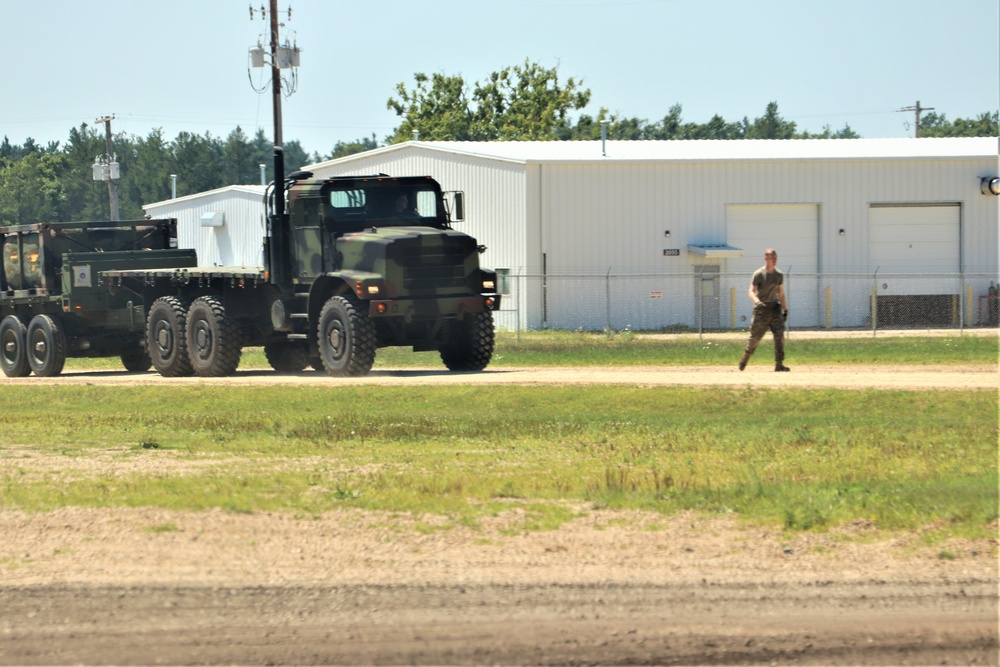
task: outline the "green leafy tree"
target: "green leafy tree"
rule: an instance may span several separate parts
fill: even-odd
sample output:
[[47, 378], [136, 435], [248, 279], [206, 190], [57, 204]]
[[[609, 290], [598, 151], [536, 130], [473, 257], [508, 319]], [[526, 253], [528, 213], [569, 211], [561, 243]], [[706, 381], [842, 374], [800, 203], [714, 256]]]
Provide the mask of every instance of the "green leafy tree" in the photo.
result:
[[462, 76], [448, 76], [436, 73], [429, 77], [422, 73], [415, 73], [414, 78], [415, 86], [409, 91], [403, 82], [396, 85], [398, 98], [388, 98], [387, 107], [403, 119], [392, 135], [387, 138], [387, 143], [397, 143], [412, 139], [417, 132], [420, 139], [433, 141], [470, 140], [471, 113]]
[[472, 97], [475, 107], [472, 115], [470, 135], [480, 140], [552, 140], [566, 120], [569, 112], [584, 108], [589, 102], [591, 94], [588, 89], [581, 89], [581, 83], [571, 77], [564, 83], [560, 82], [557, 68], [546, 68], [527, 59], [523, 65], [509, 67], [491, 74], [485, 82], [476, 84]]
[[171, 144], [169, 164], [171, 173], [177, 175], [177, 195], [184, 196], [218, 188], [225, 184], [222, 173], [223, 155], [221, 143], [209, 134], [199, 135], [181, 131]]
[[796, 131], [796, 124], [791, 121], [787, 121], [780, 116], [777, 102], [772, 101], [768, 104], [763, 116], [756, 118], [752, 123], [744, 118], [744, 125], [746, 129], [746, 139], [789, 139], [794, 138]]
[[16, 161], [10, 162], [0, 170], [0, 221], [6, 225], [21, 225], [44, 221], [56, 221], [68, 219], [71, 208], [66, 192], [64, 176], [68, 161], [63, 153], [40, 153], [32, 151]]
[[122, 151], [118, 156], [121, 172], [121, 178], [118, 188], [120, 215], [122, 219], [137, 219], [142, 217], [144, 212], [141, 205], [169, 199], [171, 191], [170, 176], [171, 172], [169, 143], [165, 141], [162, 129], [156, 128], [145, 138], [130, 137], [123, 140]]
[[379, 147], [379, 144], [374, 133], [369, 137], [365, 137], [348, 142], [339, 141], [335, 144], [332, 152], [326, 158], [317, 158], [317, 161], [336, 159], [361, 152], [375, 149]]
[[853, 139], [861, 137], [851, 128], [849, 124], [845, 124], [843, 128], [834, 132], [830, 125], [826, 125], [821, 133], [815, 134], [805, 131], [796, 134], [794, 138], [801, 139]]
[[920, 137], [969, 137], [1000, 136], [1000, 112], [994, 111], [992, 112], [985, 112], [972, 119], [957, 118], [953, 123], [942, 113], [931, 112], [921, 118], [920, 127]]
[[388, 100], [387, 107], [403, 119], [401, 124], [387, 140], [388, 144], [413, 139], [415, 131], [422, 140], [544, 140], [557, 138], [570, 112], [585, 107], [590, 100], [590, 90], [581, 89], [581, 83], [572, 78], [560, 83], [557, 68], [546, 68], [526, 60], [524, 64], [503, 69], [488, 76], [485, 82], [476, 82], [470, 96], [464, 79], [460, 76], [414, 74], [414, 88], [408, 89], [403, 82], [396, 86], [397, 96]]
[[[298, 140], [291, 140], [284, 143], [286, 174], [299, 169], [312, 161], [309, 155]], [[269, 165], [273, 158], [273, 148], [268, 154], [268, 160], [264, 163]]]

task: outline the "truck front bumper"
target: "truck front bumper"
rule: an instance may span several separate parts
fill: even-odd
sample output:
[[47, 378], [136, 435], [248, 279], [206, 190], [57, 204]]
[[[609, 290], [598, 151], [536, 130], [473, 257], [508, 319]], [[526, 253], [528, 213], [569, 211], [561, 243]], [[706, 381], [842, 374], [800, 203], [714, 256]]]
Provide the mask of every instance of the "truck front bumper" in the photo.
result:
[[368, 313], [372, 318], [401, 317], [407, 321], [455, 316], [460, 319], [466, 314], [500, 309], [500, 295], [475, 295], [469, 296], [416, 299], [369, 300]]

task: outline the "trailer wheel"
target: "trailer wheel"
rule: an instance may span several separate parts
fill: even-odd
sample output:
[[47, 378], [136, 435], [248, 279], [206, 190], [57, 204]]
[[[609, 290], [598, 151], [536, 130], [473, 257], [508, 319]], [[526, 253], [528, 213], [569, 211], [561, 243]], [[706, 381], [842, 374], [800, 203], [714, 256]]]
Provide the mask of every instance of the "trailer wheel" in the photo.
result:
[[147, 348], [153, 365], [159, 374], [165, 377], [179, 377], [192, 375], [193, 371], [188, 355], [186, 334], [187, 312], [186, 303], [175, 297], [168, 296], [157, 299], [150, 308], [147, 319], [146, 334]]
[[275, 371], [284, 373], [301, 371], [309, 364], [309, 355], [307, 346], [303, 343], [291, 341], [280, 341], [264, 345], [264, 354], [269, 364]]
[[328, 300], [321, 311], [318, 327], [318, 345], [322, 361], [328, 375], [335, 376], [358, 376], [367, 374], [373, 365], [376, 351], [376, 338], [375, 327], [368, 315], [360, 310], [358, 302], [352, 298], [341, 296], [334, 296]]
[[5, 375], [9, 377], [26, 377], [32, 372], [28, 360], [26, 350], [26, 326], [20, 318], [14, 315], [7, 315], [0, 323], [0, 364]]
[[225, 308], [219, 299], [209, 296], [202, 296], [193, 302], [187, 314], [187, 331], [188, 354], [191, 366], [197, 375], [205, 377], [216, 377], [230, 375], [234, 373], [240, 362], [242, 342], [241, 329], [238, 323], [234, 319], [226, 317]]
[[140, 373], [148, 371], [152, 366], [152, 361], [148, 353], [141, 348], [131, 349], [120, 354], [120, 358], [125, 369], [130, 372]]
[[66, 358], [66, 338], [61, 325], [55, 317], [44, 314], [40, 314], [33, 317], [27, 328], [27, 357], [32, 371], [39, 377], [52, 377], [57, 376], [62, 372]]
[[444, 340], [439, 349], [441, 360], [450, 371], [481, 371], [490, 363], [494, 349], [495, 335], [491, 310], [478, 313], [467, 314], [462, 320], [450, 320], [444, 324]]

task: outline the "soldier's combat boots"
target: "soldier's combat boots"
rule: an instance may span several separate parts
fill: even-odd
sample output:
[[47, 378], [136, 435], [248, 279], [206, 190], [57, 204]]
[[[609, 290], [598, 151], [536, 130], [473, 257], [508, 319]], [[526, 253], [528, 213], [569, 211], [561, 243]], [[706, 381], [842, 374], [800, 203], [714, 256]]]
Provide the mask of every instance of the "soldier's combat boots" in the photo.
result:
[[781, 362], [777, 362], [775, 366], [775, 372], [787, 372], [791, 370], [790, 368], [786, 366]]
[[741, 358], [738, 365], [739, 370], [742, 371], [744, 370], [748, 362], [751, 355], [745, 352]]

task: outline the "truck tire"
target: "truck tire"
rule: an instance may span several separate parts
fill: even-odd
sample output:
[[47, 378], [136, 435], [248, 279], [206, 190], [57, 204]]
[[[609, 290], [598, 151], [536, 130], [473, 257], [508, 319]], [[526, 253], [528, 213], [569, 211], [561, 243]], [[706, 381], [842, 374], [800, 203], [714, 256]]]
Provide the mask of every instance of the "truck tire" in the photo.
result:
[[186, 332], [187, 316], [187, 304], [176, 297], [168, 296], [157, 299], [150, 308], [147, 319], [146, 334], [147, 347], [153, 366], [159, 374], [165, 377], [181, 377], [193, 375], [193, 370], [188, 356]]
[[26, 326], [20, 318], [14, 315], [7, 315], [0, 323], [0, 364], [5, 375], [9, 377], [25, 377], [31, 374], [31, 368], [29, 364], [26, 349]]
[[441, 358], [447, 368], [452, 371], [481, 371], [490, 363], [494, 349], [495, 335], [491, 310], [466, 315], [460, 320], [450, 320], [444, 324], [444, 340], [439, 349]]
[[226, 317], [225, 308], [219, 299], [209, 296], [203, 296], [195, 300], [188, 311], [186, 324], [188, 355], [194, 373], [203, 377], [217, 377], [230, 375], [234, 373], [239, 364], [242, 350], [242, 338], [240, 325], [235, 320]]
[[264, 354], [269, 364], [276, 372], [289, 373], [299, 372], [305, 369], [309, 362], [309, 353], [306, 345], [298, 342], [290, 341], [280, 341], [264, 345]]
[[328, 375], [336, 377], [365, 375], [369, 372], [374, 362], [377, 341], [374, 324], [366, 313], [362, 312], [357, 301], [352, 298], [341, 296], [333, 296], [326, 302], [321, 312], [317, 329], [319, 351], [324, 366]]
[[27, 328], [27, 343], [26, 348], [28, 361], [32, 371], [39, 377], [52, 377], [57, 376], [62, 372], [66, 358], [66, 338], [62, 327], [55, 317], [44, 314], [40, 314], [33, 317]]
[[152, 366], [152, 361], [149, 355], [142, 347], [133, 349], [121, 353], [120, 358], [125, 369], [130, 372], [140, 373], [148, 371]]

